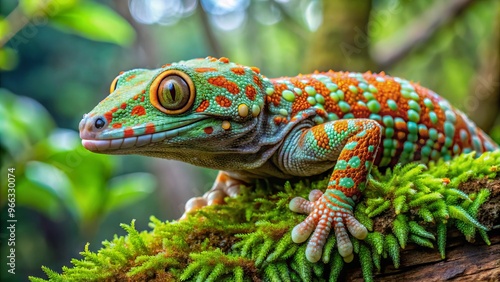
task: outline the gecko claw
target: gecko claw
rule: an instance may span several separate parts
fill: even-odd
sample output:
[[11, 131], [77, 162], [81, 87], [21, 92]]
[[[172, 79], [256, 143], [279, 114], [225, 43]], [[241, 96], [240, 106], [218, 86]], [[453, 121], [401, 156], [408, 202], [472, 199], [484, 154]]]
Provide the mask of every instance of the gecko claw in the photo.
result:
[[309, 261], [316, 262], [321, 258], [323, 252], [323, 248], [330, 232], [333, 227], [337, 242], [337, 247], [340, 254], [347, 263], [353, 260], [353, 246], [349, 238], [347, 231], [360, 240], [366, 238], [368, 231], [362, 224], [358, 222], [352, 214], [352, 209], [349, 209], [344, 205], [333, 203], [326, 198], [320, 190], [312, 190], [309, 196], [309, 201], [299, 197], [292, 199], [289, 204], [290, 209], [295, 212], [309, 214], [307, 218], [299, 224], [294, 227], [292, 231], [292, 240], [296, 243], [301, 243], [305, 241], [310, 237], [306, 250], [306, 256]]

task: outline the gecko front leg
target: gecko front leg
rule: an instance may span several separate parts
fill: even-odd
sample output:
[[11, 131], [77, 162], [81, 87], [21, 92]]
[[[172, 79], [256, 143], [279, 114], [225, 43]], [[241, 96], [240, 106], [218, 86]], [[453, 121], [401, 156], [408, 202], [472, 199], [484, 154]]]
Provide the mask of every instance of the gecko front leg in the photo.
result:
[[350, 119], [348, 120], [340, 120], [314, 126], [297, 135], [294, 141], [296, 145], [292, 146], [288, 143], [285, 148], [288, 162], [288, 170], [299, 170], [303, 172], [304, 168], [314, 169], [316, 163], [320, 166], [329, 161], [336, 163], [328, 185], [324, 194], [317, 190], [311, 192], [308, 200], [298, 197], [293, 199], [289, 205], [292, 211], [308, 214], [307, 218], [292, 230], [292, 240], [297, 243], [304, 242], [314, 230], [307, 246], [306, 256], [310, 262], [317, 262], [321, 257], [324, 245], [332, 227], [336, 236], [339, 253], [343, 256], [345, 261], [351, 261], [353, 248], [348, 235], [347, 230], [355, 237], [359, 239], [365, 239], [368, 230], [353, 217], [353, 209], [366, 185], [366, 180], [375, 158], [381, 138], [381, 127], [376, 121], [368, 119]]
[[211, 189], [205, 193], [202, 197], [194, 197], [188, 200], [185, 205], [185, 211], [181, 218], [181, 219], [185, 218], [188, 213], [196, 210], [208, 205], [224, 204], [224, 198], [229, 196], [230, 197], [236, 197], [239, 193], [240, 185], [246, 184], [244, 181], [231, 177], [228, 173], [220, 170]]

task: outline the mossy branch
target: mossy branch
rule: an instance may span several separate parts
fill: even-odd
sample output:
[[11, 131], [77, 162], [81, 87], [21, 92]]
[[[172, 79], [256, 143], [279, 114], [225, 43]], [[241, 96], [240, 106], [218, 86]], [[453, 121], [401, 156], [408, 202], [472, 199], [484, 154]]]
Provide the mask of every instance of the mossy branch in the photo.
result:
[[[134, 221], [129, 225], [122, 225], [128, 234], [103, 243], [103, 247], [96, 252], [90, 252], [87, 244], [80, 260], [72, 260], [73, 267], [64, 267], [61, 274], [43, 267], [50, 281], [85, 280], [113, 280], [232, 281], [321, 281], [326, 280], [335, 281], [340, 274], [344, 263], [336, 248], [334, 235], [327, 240], [321, 262], [311, 263], [305, 258], [305, 244], [296, 244], [292, 242], [290, 234], [293, 227], [304, 219], [303, 215], [295, 214], [288, 209], [288, 202], [295, 196], [306, 196], [313, 189], [325, 189], [328, 178], [318, 180], [302, 180], [295, 183], [287, 182], [282, 186], [276, 185], [269, 187], [258, 183], [255, 188], [244, 188], [242, 195], [234, 199], [227, 199], [227, 205], [210, 206], [190, 215], [186, 220], [165, 222], [151, 216], [151, 231], [140, 232], [135, 229]], [[433, 249], [436, 244], [441, 257], [445, 259], [448, 230], [456, 227], [468, 241], [473, 241], [477, 233], [489, 245], [487, 231], [499, 223], [499, 203], [500, 191], [479, 185], [468, 185], [475, 181], [500, 182], [500, 151], [484, 154], [476, 159], [471, 155], [462, 155], [449, 162], [430, 163], [428, 167], [418, 164], [399, 165], [383, 173], [375, 169], [365, 191], [365, 197], [356, 207], [355, 216], [371, 231], [365, 241], [361, 241], [351, 238], [365, 281], [372, 281], [374, 270], [380, 271], [382, 263], [392, 263], [397, 269], [401, 262], [401, 249], [412, 243]], [[46, 281], [40, 278], [29, 277], [33, 281]]]

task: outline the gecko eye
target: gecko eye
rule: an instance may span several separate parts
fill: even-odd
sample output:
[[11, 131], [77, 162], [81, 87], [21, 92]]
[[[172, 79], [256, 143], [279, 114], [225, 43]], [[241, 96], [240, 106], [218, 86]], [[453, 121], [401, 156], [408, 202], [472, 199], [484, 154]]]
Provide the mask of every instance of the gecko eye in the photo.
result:
[[95, 128], [100, 129], [104, 127], [106, 123], [102, 117], [100, 117], [96, 119], [94, 124]]
[[109, 87], [109, 93], [111, 93], [109, 94], [114, 93], [112, 92], [116, 90], [116, 86], [118, 83], [118, 78], [121, 76], [117, 76], [116, 78], [115, 76], [115, 80], [114, 78], [112, 83], [111, 81], [111, 85]]
[[169, 70], [160, 74], [153, 82], [150, 89], [150, 99], [152, 104], [161, 111], [168, 114], [181, 114], [188, 110], [193, 104], [195, 96], [195, 92], [193, 83], [189, 76], [182, 72], [175, 70]]
[[165, 109], [170, 110], [177, 110], [185, 106], [189, 99], [189, 87], [185, 81], [180, 77], [175, 75], [171, 75], [164, 78], [161, 82], [158, 89], [158, 98], [160, 103]]

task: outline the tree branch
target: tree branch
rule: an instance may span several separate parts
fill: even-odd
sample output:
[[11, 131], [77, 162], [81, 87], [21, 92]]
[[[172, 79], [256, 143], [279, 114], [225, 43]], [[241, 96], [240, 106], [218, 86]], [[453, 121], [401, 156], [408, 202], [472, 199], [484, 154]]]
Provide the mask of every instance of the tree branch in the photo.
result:
[[476, 1], [473, 0], [457, 0], [453, 1], [438, 1], [434, 6], [429, 8], [424, 14], [390, 38], [381, 42], [374, 44], [372, 51], [372, 56], [381, 68], [385, 68], [389, 67], [400, 60], [408, 54], [416, 45], [421, 44], [428, 40], [439, 28], [454, 18]]

